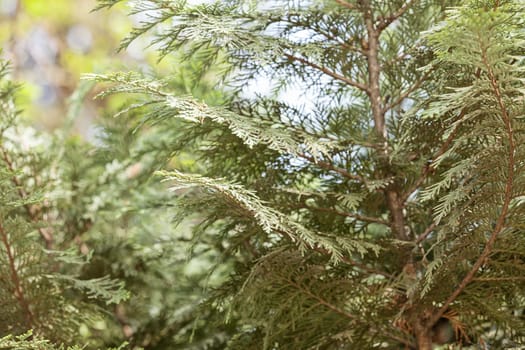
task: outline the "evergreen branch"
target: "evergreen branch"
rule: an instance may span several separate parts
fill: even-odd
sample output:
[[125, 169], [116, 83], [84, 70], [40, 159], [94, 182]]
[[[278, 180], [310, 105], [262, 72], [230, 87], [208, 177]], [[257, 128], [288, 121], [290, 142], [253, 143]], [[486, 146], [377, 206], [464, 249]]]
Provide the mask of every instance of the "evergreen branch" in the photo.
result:
[[[421, 186], [426, 179], [430, 173], [432, 173], [435, 167], [434, 165], [437, 160], [447, 151], [452, 143], [456, 138], [460, 123], [456, 123], [454, 128], [440, 148], [437, 152], [433, 157], [431, 161], [426, 164], [423, 168], [420, 176], [416, 181], [405, 193], [403, 197], [403, 203], [405, 203], [411, 195], [413, 193]], [[462, 120], [466, 113], [466, 110], [465, 108], [460, 111], [457, 120]], [[480, 79], [481, 71], [478, 67], [475, 73], [476, 78]], [[427, 73], [429, 73], [434, 69], [430, 69]]]
[[93, 299], [105, 300], [106, 304], [117, 304], [129, 298], [129, 293], [124, 288], [124, 283], [121, 281], [114, 280], [107, 276], [85, 280], [81, 280], [77, 278], [67, 275], [56, 274], [46, 276], [50, 279], [62, 280], [71, 283], [71, 287], [84, 291], [87, 297]]
[[323, 298], [310, 291], [308, 288], [304, 288], [299, 284], [291, 279], [285, 278], [284, 280], [291, 286], [299, 290], [304, 293], [308, 296], [316, 301], [321, 305], [336, 313], [353, 321], [364, 324], [369, 327], [368, 329], [371, 333], [382, 335], [386, 337], [411, 347], [415, 344], [407, 340], [389, 332], [384, 331], [377, 328], [366, 322], [367, 320], [343, 310], [329, 302]]
[[396, 20], [402, 16], [412, 5], [416, 0], [407, 0], [397, 11], [393, 13], [389, 16], [385, 18], [380, 17], [376, 26], [377, 31], [380, 33]]
[[299, 249], [314, 249], [320, 247], [331, 255], [331, 259], [335, 262], [341, 261], [345, 252], [351, 252], [356, 251], [364, 255], [370, 249], [378, 253], [378, 247], [371, 243], [348, 239], [338, 239], [329, 235], [311, 231], [311, 230], [297, 222], [292, 221], [289, 217], [274, 209], [266, 205], [256, 196], [254, 192], [246, 189], [239, 185], [219, 181], [215, 179], [206, 178], [198, 175], [190, 175], [181, 173], [177, 171], [169, 172], [158, 172], [158, 174], [164, 176], [166, 181], [171, 181], [175, 184], [169, 189], [173, 190], [184, 189], [194, 187], [202, 187], [217, 193], [225, 199], [228, 203], [233, 205], [239, 214], [239, 209], [248, 217], [256, 222], [257, 224], [265, 233], [270, 234], [277, 232], [288, 238], [299, 245]]
[[328, 142], [321, 142], [307, 133], [296, 129], [290, 130], [289, 126], [281, 122], [264, 120], [249, 117], [225, 108], [210, 106], [191, 97], [185, 96], [177, 96], [162, 89], [163, 85], [158, 82], [140, 78], [135, 75], [118, 73], [107, 76], [92, 74], [83, 77], [97, 81], [118, 83], [115, 85], [96, 96], [101, 97], [117, 93], [138, 93], [148, 95], [152, 100], [129, 106], [117, 113], [117, 116], [134, 109], [151, 106], [153, 110], [145, 115], [144, 120], [160, 120], [168, 118], [177, 117], [192, 123], [203, 124], [207, 120], [226, 126], [232, 134], [238, 137], [250, 148], [262, 144], [277, 152], [296, 155], [303, 150], [317, 156], [328, 153], [330, 146]]
[[425, 82], [428, 78], [432, 72], [432, 69], [430, 69], [424, 73], [423, 76], [410, 87], [399, 95], [398, 98], [391, 103], [383, 107], [383, 113], [385, 113], [389, 110], [390, 110], [399, 105], [408, 97], [421, 86], [421, 84]]
[[[435, 154], [431, 161], [427, 162], [423, 168], [419, 177], [411, 187], [407, 190], [405, 192], [402, 198], [402, 202], [405, 203], [408, 199], [424, 182], [427, 178], [434, 170], [434, 165], [437, 160], [447, 151], [455, 139], [457, 135], [460, 124], [458, 122], [454, 128], [440, 148]], [[458, 116], [458, 120], [461, 120], [464, 116], [466, 112], [463, 108]]]
[[[42, 339], [35, 337], [32, 330], [28, 330], [26, 333], [19, 335], [13, 336], [15, 335], [11, 334], [0, 338], [0, 349], [4, 350], [65, 350], [63, 346], [54, 345], [53, 343], [46, 339]], [[76, 347], [67, 347], [67, 350], [80, 350], [80, 348], [75, 346]]]
[[[15, 169], [13, 164], [6, 151], [3, 147], [0, 147], [2, 158], [7, 166], [9, 171], [13, 173], [11, 180], [17, 189], [20, 199], [24, 201], [28, 198], [28, 195], [24, 189], [22, 184], [18, 178], [14, 175]], [[47, 249], [53, 249], [53, 234], [44, 228], [40, 227], [37, 230], [44, 241]], [[39, 220], [35, 214], [31, 207], [28, 203], [24, 203], [24, 207], [32, 222], [37, 223]]]
[[[341, 261], [347, 264], [358, 268], [364, 271], [373, 275], [380, 275], [385, 277], [393, 280], [394, 276], [388, 273], [368, 266], [364, 264], [360, 263], [345, 256], [341, 256]], [[325, 256], [330, 255], [330, 252], [325, 249], [321, 247], [313, 247], [312, 249], [317, 252]], [[285, 232], [275, 231], [284, 235], [288, 238], [291, 238]]]
[[296, 61], [301, 63], [323, 73], [329, 76], [346, 84], [356, 88], [368, 94], [369, 92], [369, 87], [359, 82], [353, 80], [335, 72], [325, 67], [312, 62], [304, 58], [299, 57], [289, 54], [285, 54], [283, 55], [291, 61]]
[[5, 230], [3, 225], [0, 221], [0, 240], [4, 246], [5, 251], [8, 259], [11, 276], [11, 280], [14, 285], [14, 290], [13, 292], [15, 297], [19, 303], [25, 318], [26, 324], [26, 329], [33, 329], [35, 322], [33, 313], [30, 307], [29, 301], [26, 298], [20, 277], [17, 268], [17, 264], [15, 258], [13, 254], [14, 252], [10, 243], [8, 234]]
[[513, 194], [515, 165], [515, 160], [514, 156], [516, 149], [514, 137], [514, 131], [512, 127], [511, 118], [506, 107], [497, 78], [488, 60], [486, 48], [481, 47], [482, 62], [486, 69], [492, 90], [495, 96], [508, 137], [508, 155], [507, 178], [505, 182], [505, 188], [503, 205], [495, 226], [481, 254], [455, 290], [445, 301], [439, 310], [433, 316], [430, 321], [430, 324], [435, 324], [443, 315], [450, 306], [473, 280], [480, 267], [485, 263], [491, 253], [496, 240], [498, 236], [504, 228], [507, 215]]

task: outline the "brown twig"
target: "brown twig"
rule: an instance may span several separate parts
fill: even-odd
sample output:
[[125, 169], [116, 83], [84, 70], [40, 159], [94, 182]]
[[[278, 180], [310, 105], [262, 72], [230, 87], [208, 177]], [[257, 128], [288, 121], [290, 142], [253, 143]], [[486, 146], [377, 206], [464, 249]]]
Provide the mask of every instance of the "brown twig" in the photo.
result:
[[368, 70], [368, 79], [369, 85], [367, 88], [369, 95], [374, 122], [374, 128], [379, 137], [386, 140], [387, 135], [386, 128], [385, 119], [382, 106], [382, 101], [380, 87], [380, 74], [379, 51], [379, 33], [374, 26], [373, 11], [368, 3], [363, 14], [367, 32], [368, 38], [366, 45], [368, 48], [367, 52]]
[[[382, 157], [382, 162], [385, 169], [383, 176], [390, 176], [388, 160], [388, 135], [386, 126], [384, 110], [382, 106], [383, 100], [381, 95], [380, 80], [381, 68], [379, 60], [379, 47], [380, 49], [379, 37], [381, 33], [374, 25], [374, 15], [370, 0], [360, 0], [363, 7], [363, 17], [367, 34], [367, 39], [366, 43], [367, 49], [368, 75], [368, 92], [374, 123], [374, 129], [379, 139], [383, 141], [384, 147], [384, 157]], [[385, 189], [385, 198], [391, 217], [391, 230], [398, 239], [405, 241], [409, 240], [406, 228], [404, 215], [403, 211], [405, 202], [401, 200], [402, 196], [394, 186]]]
[[359, 181], [359, 182], [366, 183], [366, 180], [362, 177], [358, 175], [354, 174], [353, 174], [342, 168], [338, 167], [331, 163], [323, 161], [318, 160], [313, 157], [309, 156], [305, 154], [300, 154], [298, 155], [311, 163], [320, 167], [324, 169], [333, 171], [341, 175], [346, 178]]
[[416, 0], [409, 0], [403, 4], [397, 11], [393, 13], [389, 16], [385, 18], [379, 18], [376, 27], [377, 31], [380, 32], [387, 28], [388, 26], [403, 15], [411, 6]]
[[10, 243], [8, 235], [4, 228], [0, 222], [0, 241], [3, 243], [8, 260], [9, 267], [14, 290], [13, 291], [14, 295], [18, 302], [24, 314], [27, 329], [34, 329], [34, 315], [30, 307], [29, 302], [26, 298], [22, 285], [20, 277], [17, 270], [17, 264], [13, 255], [13, 250]]
[[416, 245], [420, 244], [423, 240], [425, 240], [430, 233], [434, 230], [437, 225], [437, 223], [436, 222], [432, 222], [432, 224], [427, 227], [423, 233], [418, 236], [415, 242]]
[[431, 74], [432, 70], [427, 70], [419, 80], [406, 90], [399, 95], [398, 98], [391, 103], [383, 107], [383, 113], [387, 112], [388, 111], [402, 103], [405, 98], [406, 98], [420, 87], [422, 83], [426, 81], [430, 74]]
[[346, 84], [356, 88], [364, 92], [368, 93], [368, 88], [366, 85], [348, 78], [325, 67], [312, 62], [304, 58], [295, 56], [290, 54], [284, 54], [285, 57], [292, 61], [295, 61], [303, 64], [323, 73], [329, 76]]
[[[9, 170], [13, 173], [12, 182], [16, 186], [20, 199], [24, 200], [28, 198], [28, 195], [24, 189], [22, 184], [18, 178], [14, 174], [15, 168], [5, 149], [1, 148], [2, 157]], [[53, 246], [53, 242], [54, 240], [52, 235], [49, 231], [44, 228], [40, 227], [38, 231], [40, 235], [44, 240], [47, 249], [51, 249]], [[30, 218], [34, 223], [38, 223], [39, 220], [29, 204], [24, 203], [24, 207], [27, 213]]]
[[367, 216], [349, 212], [341, 211], [332, 208], [314, 207], [313, 207], [306, 205], [301, 207], [309, 209], [316, 211], [331, 213], [341, 216], [353, 218], [358, 219], [356, 220], [372, 223], [376, 223], [388, 226], [391, 224], [387, 221], [383, 220], [379, 218]]
[[335, 0], [338, 4], [351, 10], [353, 10], [357, 9], [357, 6], [348, 2], [344, 0]]

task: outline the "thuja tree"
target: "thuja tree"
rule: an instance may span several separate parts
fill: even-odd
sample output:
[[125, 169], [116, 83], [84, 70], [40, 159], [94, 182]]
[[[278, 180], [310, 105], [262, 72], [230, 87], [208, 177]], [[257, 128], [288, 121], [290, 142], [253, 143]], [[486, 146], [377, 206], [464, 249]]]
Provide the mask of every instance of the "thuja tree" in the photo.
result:
[[[193, 349], [223, 348], [232, 333], [233, 323], [219, 322], [217, 309], [199, 307], [208, 289], [224, 281], [229, 265], [225, 263], [211, 273], [207, 267], [220, 258], [220, 250], [204, 240], [195, 245], [184, 230], [177, 230], [171, 214], [164, 209], [172, 202], [164, 184], [150, 180], [151, 174], [170, 160], [163, 129], [151, 127], [145, 132], [129, 130], [141, 120], [134, 115], [118, 119], [101, 117], [95, 144], [83, 140], [70, 129], [92, 84], [81, 84], [69, 101], [70, 108], [64, 125], [53, 133], [41, 133], [24, 123], [16, 106], [16, 93], [19, 86], [9, 80], [9, 65], [2, 61], [0, 67], [0, 199], [2, 203], [0, 213], [0, 349], [105, 349], [125, 343], [131, 348], [138, 347], [164, 349], [189, 347]], [[201, 70], [199, 62], [187, 62], [173, 72], [168, 86], [175, 91], [189, 91], [212, 104], [221, 100], [221, 92], [210, 92], [210, 87], [199, 79]], [[173, 164], [189, 171], [198, 171], [193, 157], [179, 155]], [[199, 216], [185, 217], [185, 222], [197, 221]]]
[[61, 146], [54, 137], [39, 134], [32, 128], [22, 124], [19, 119], [20, 112], [15, 105], [15, 93], [19, 86], [8, 80], [9, 64], [0, 60], [0, 286], [0, 349], [51, 349], [88, 344], [96, 345], [96, 340], [81, 337], [78, 332], [82, 327], [94, 329], [96, 323], [105, 318], [108, 306], [117, 304], [129, 296], [121, 283], [102, 274], [93, 278], [82, 278], [82, 271], [89, 261], [89, 257], [78, 253], [64, 226], [67, 216], [59, 207], [66, 202], [67, 194], [60, 158], [65, 145]]
[[[162, 127], [166, 148], [175, 159], [189, 149], [200, 158], [198, 170], [191, 172], [168, 165], [161, 174], [179, 199], [172, 209], [179, 217], [197, 212], [200, 218], [193, 229], [194, 239], [212, 242], [223, 251], [222, 263], [231, 262], [235, 272], [210, 304], [237, 325], [227, 345], [230, 349], [335, 349], [404, 348], [431, 349], [434, 344], [449, 343], [482, 347], [517, 346], [525, 341], [525, 325], [521, 309], [524, 297], [523, 174], [524, 159], [523, 136], [524, 89], [523, 76], [524, 11], [521, 1], [390, 1], [360, 0], [256, 2], [239, 0], [190, 5], [183, 1], [134, 1], [131, 8], [143, 21], [123, 43], [122, 49], [142, 34], [150, 34], [162, 57], [177, 51], [188, 57], [197, 55], [206, 68], [225, 61], [221, 83], [232, 95], [221, 107], [209, 106], [193, 97], [177, 94], [161, 80], [125, 73], [90, 77], [111, 84], [102, 95], [117, 93], [137, 94], [134, 104], [119, 113], [139, 115], [143, 128]], [[252, 94], [264, 79], [273, 86], [269, 94]], [[290, 98], [292, 89], [304, 89], [301, 99]], [[120, 0], [103, 0], [99, 7], [111, 7]], [[244, 88], [253, 85], [251, 96]]]

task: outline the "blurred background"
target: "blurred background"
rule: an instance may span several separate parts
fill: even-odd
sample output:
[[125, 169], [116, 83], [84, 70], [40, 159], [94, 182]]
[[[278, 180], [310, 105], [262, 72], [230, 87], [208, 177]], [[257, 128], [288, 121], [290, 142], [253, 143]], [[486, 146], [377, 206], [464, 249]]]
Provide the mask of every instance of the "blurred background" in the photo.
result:
[[[96, 0], [0, 0], [0, 40], [1, 56], [11, 61], [13, 68], [13, 78], [23, 83], [22, 89], [19, 95], [19, 106], [26, 111], [23, 118], [31, 118], [30, 122], [38, 128], [51, 131], [66, 121], [68, 99], [77, 87], [82, 74], [123, 70], [143, 70], [157, 59], [153, 51], [146, 48], [147, 38], [141, 38], [133, 43], [125, 52], [117, 52], [120, 40], [126, 36], [135, 22], [141, 19], [127, 16], [125, 5], [115, 7], [112, 11], [91, 12], [96, 6]], [[74, 120], [74, 131], [88, 138], [92, 138], [92, 122], [100, 110], [101, 104], [109, 102], [88, 98]], [[165, 62], [155, 67], [157, 70], [170, 63]]]

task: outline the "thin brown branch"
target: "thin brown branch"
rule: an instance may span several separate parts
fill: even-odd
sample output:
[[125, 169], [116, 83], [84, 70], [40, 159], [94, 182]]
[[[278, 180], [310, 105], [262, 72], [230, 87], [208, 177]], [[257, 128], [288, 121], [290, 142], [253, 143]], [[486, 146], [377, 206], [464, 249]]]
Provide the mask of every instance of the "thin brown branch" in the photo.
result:
[[364, 92], [368, 93], [368, 86], [366, 85], [348, 78], [325, 67], [312, 62], [304, 58], [295, 56], [290, 54], [284, 54], [285, 57], [292, 61], [295, 61], [310, 67], [327, 75], [346, 84], [356, 88]]
[[421, 84], [427, 80], [432, 71], [433, 70], [428, 70], [428, 71], [424, 73], [422, 77], [415, 83], [410, 87], [399, 95], [397, 99], [396, 99], [391, 103], [383, 107], [383, 113], [384, 113], [399, 105], [408, 97], [421, 86]]
[[387, 221], [383, 220], [379, 218], [362, 215], [359, 214], [342, 211], [331, 208], [317, 207], [313, 207], [306, 205], [305, 204], [304, 208], [327, 213], [332, 213], [336, 215], [353, 218], [360, 221], [372, 223], [376, 223], [388, 226], [391, 224]]
[[473, 281], [484, 282], [491, 282], [518, 281], [525, 281], [525, 276], [518, 276], [514, 277], [475, 277], [471, 280]]
[[[2, 154], [2, 158], [10, 171], [13, 173], [12, 182], [16, 186], [20, 199], [24, 200], [28, 198], [28, 195], [24, 189], [22, 184], [18, 178], [14, 174], [15, 168], [8, 154], [4, 148], [0, 148]], [[54, 239], [50, 231], [43, 228], [38, 228], [38, 232], [45, 242], [46, 248], [50, 250], [53, 246]], [[23, 205], [27, 213], [30, 218], [34, 223], [38, 223], [39, 220], [35, 213], [29, 204], [26, 203]]]
[[318, 160], [313, 157], [309, 156], [305, 154], [300, 154], [298, 155], [313, 164], [327, 170], [333, 171], [341, 175], [346, 178], [359, 181], [366, 184], [366, 179], [365, 179], [361, 176], [354, 174], [353, 174], [342, 168], [338, 167], [331, 163], [323, 161]]
[[430, 233], [434, 230], [437, 225], [436, 222], [432, 222], [432, 224], [427, 227], [424, 232], [417, 237], [416, 242], [415, 240], [416, 245], [420, 244], [423, 240], [425, 240]]
[[368, 78], [369, 84], [368, 88], [370, 101], [374, 120], [374, 128], [379, 137], [386, 140], [387, 135], [384, 115], [382, 107], [382, 101], [380, 87], [380, 65], [378, 57], [379, 57], [379, 34], [374, 25], [373, 11], [368, 2], [363, 15], [366, 27], [368, 38], [366, 45], [368, 48], [367, 52], [368, 70]]
[[514, 155], [516, 148], [513, 129], [508, 111], [502, 96], [498, 81], [487, 59], [486, 50], [482, 49], [482, 61], [486, 68], [490, 83], [501, 113], [502, 122], [504, 123], [508, 138], [508, 155], [507, 178], [505, 184], [504, 198], [501, 211], [494, 228], [480, 255], [453, 293], [447, 298], [439, 310], [433, 316], [430, 324], [434, 324], [446, 311], [452, 302], [454, 302], [458, 297], [473, 280], [480, 267], [483, 265], [491, 253], [496, 240], [498, 236], [504, 228], [510, 204], [513, 194], [515, 160]]
[[29, 302], [26, 298], [22, 284], [21, 279], [18, 273], [17, 266], [13, 253], [13, 249], [9, 240], [9, 237], [2, 224], [0, 222], [0, 240], [4, 246], [7, 257], [10, 271], [10, 277], [14, 288], [13, 292], [15, 297], [20, 305], [22, 311], [24, 315], [27, 329], [34, 329], [34, 315], [30, 307]]
[[402, 16], [417, 0], [408, 0], [395, 12], [388, 16], [384, 18], [378, 18], [378, 22], [376, 26], [377, 31], [380, 32], [384, 30], [385, 29], [396, 20]]
[[335, 0], [336, 2], [337, 3], [342, 6], [351, 10], [353, 10], [357, 9], [357, 6], [354, 4], [352, 4], [344, 0]]

